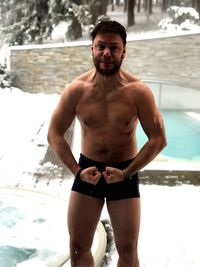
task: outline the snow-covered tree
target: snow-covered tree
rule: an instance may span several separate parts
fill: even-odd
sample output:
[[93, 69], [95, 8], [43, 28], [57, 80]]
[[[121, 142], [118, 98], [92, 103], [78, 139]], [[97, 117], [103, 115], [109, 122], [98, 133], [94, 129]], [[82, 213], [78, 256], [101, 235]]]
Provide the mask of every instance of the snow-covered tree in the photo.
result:
[[108, 2], [108, 0], [36, 0], [32, 1], [28, 0], [8, 0], [10, 1], [0, 0], [0, 12], [1, 16], [0, 21], [1, 27], [0, 34], [5, 36], [8, 43], [12, 45], [20, 45], [30, 43], [43, 43], [50, 39], [52, 31], [61, 21], [66, 27], [65, 31], [66, 39], [74, 40], [82, 36], [82, 32], [85, 25], [95, 24], [99, 16], [106, 14]]
[[198, 12], [194, 9], [191, 7], [171, 6], [168, 10], [169, 17], [165, 18], [164, 19], [160, 21], [159, 25], [162, 29], [166, 29], [170, 31], [173, 30], [185, 30], [200, 29], [199, 25], [198, 25], [200, 21], [199, 22], [200, 17]]
[[51, 28], [48, 27], [49, 23], [47, 0], [38, 0], [32, 1], [26, 0], [20, 1], [22, 0], [15, 0], [5, 1], [1, 0], [1, 5], [0, 5], [2, 17], [2, 27], [1, 32], [5, 35], [8, 42], [13, 45], [17, 44], [32, 43], [41, 43], [43, 39], [48, 36], [48, 32]]

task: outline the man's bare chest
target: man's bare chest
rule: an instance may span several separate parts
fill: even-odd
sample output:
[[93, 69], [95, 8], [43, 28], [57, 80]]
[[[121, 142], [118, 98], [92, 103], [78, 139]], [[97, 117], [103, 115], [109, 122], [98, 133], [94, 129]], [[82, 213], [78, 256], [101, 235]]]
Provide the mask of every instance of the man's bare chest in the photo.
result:
[[121, 95], [115, 95], [117, 96], [105, 97], [96, 97], [90, 98], [92, 97], [86, 97], [81, 100], [80, 101], [77, 106], [76, 113], [77, 116], [81, 122], [89, 127], [102, 127], [106, 125], [112, 127], [123, 127], [130, 124], [135, 120], [137, 116], [137, 112], [133, 102], [128, 97]]

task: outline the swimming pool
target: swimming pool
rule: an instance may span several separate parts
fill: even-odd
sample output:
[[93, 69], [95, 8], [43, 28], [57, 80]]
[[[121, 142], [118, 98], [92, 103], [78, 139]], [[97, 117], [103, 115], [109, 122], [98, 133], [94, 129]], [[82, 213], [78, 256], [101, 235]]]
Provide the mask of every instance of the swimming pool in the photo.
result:
[[[165, 110], [161, 112], [164, 120], [168, 144], [166, 148], [162, 152], [163, 155], [171, 158], [191, 160], [200, 160], [200, 116], [198, 113], [190, 112]], [[137, 132], [137, 138], [139, 149], [145, 143], [147, 139], [140, 125], [139, 126]], [[196, 114], [196, 116], [192, 115]]]
[[[6, 188], [0, 187], [0, 267], [53, 267], [70, 266], [69, 259], [69, 239], [67, 225], [67, 200], [47, 194], [34, 191], [11, 188]], [[99, 263], [104, 255], [106, 243], [106, 237], [102, 230], [103, 226], [99, 223], [94, 239], [92, 250], [94, 254], [95, 262]]]
[[51, 261], [51, 266], [58, 266], [64, 262], [68, 258], [69, 254], [67, 250], [68, 246], [67, 223], [66, 222], [66, 203], [62, 200], [45, 194], [17, 189], [8, 189], [0, 188], [0, 251], [0, 267], [31, 267], [35, 266], [40, 267], [48, 267]]

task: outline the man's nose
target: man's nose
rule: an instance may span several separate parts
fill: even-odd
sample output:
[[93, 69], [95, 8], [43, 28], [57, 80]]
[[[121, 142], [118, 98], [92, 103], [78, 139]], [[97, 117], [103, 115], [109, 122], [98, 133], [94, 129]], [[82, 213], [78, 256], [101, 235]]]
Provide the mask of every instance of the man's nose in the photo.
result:
[[111, 52], [109, 47], [107, 47], [104, 49], [103, 56], [108, 57], [112, 56], [111, 55]]

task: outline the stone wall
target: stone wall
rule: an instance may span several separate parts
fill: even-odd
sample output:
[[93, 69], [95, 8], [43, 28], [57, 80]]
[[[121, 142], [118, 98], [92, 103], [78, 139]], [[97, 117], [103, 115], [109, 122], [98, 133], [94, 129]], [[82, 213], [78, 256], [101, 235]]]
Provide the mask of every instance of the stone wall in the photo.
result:
[[[15, 85], [23, 90], [35, 93], [38, 92], [53, 93], [62, 91], [65, 85], [82, 73], [88, 70], [93, 66], [90, 47], [91, 43], [87, 41], [67, 44], [34, 45], [13, 47], [10, 48], [10, 69], [15, 72], [16, 76]], [[123, 64], [125, 68], [142, 78], [151, 79], [163, 80], [172, 82], [189, 87], [200, 89], [200, 34], [180, 36], [173, 37], [142, 40], [129, 41], [127, 45], [127, 54]]]
[[89, 44], [77, 46], [77, 45], [72, 46], [64, 45], [43, 45], [25, 46], [11, 47], [10, 52], [10, 66], [11, 70], [15, 72], [16, 75], [15, 86], [20, 88], [23, 90], [35, 93], [40, 92], [53, 93], [62, 91], [65, 85], [78, 75], [82, 73], [91, 68], [92, 64], [90, 53]]
[[189, 35], [156, 39], [136, 41], [128, 44], [128, 51], [125, 64], [127, 68], [142, 77], [150, 79], [164, 80], [181, 85], [185, 87], [190, 87], [200, 89], [200, 34], [193, 35]]

